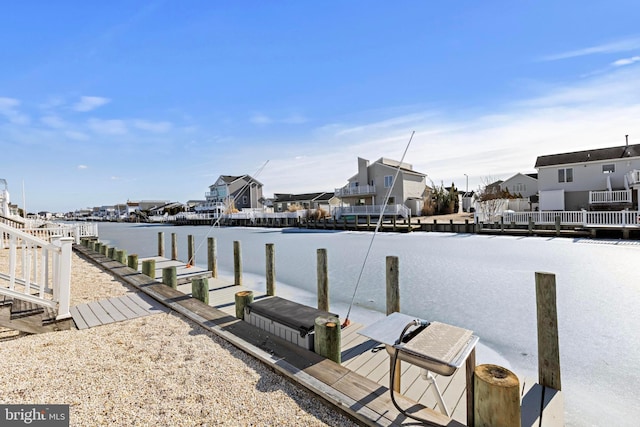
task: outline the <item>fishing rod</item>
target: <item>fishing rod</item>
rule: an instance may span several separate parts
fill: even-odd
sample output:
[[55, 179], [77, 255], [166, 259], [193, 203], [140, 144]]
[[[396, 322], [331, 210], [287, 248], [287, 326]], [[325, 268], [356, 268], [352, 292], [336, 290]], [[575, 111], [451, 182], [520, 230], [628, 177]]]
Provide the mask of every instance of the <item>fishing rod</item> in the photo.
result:
[[[218, 214], [218, 218], [212, 224], [205, 235], [200, 242], [193, 254], [191, 258], [187, 261], [186, 268], [190, 268], [193, 266], [193, 262], [195, 258], [197, 253], [200, 249], [209, 235], [212, 229], [214, 229], [219, 223], [222, 218], [222, 215]], [[266, 166], [270, 160], [267, 160], [262, 166], [258, 168], [252, 176], [252, 180], [250, 180], [241, 187], [237, 194], [240, 195], [244, 192], [247, 187], [250, 186], [260, 174]], [[229, 205], [229, 209], [232, 207]]]
[[344, 321], [341, 327], [344, 328], [350, 324], [349, 317], [355, 298], [357, 290], [361, 280], [369, 255], [375, 238], [382, 223], [384, 212], [386, 209], [392, 190], [395, 185], [402, 165], [405, 157], [413, 138], [415, 131], [412, 132], [396, 170], [395, 175], [387, 193], [373, 234], [371, 239], [356, 283], [351, 301]]

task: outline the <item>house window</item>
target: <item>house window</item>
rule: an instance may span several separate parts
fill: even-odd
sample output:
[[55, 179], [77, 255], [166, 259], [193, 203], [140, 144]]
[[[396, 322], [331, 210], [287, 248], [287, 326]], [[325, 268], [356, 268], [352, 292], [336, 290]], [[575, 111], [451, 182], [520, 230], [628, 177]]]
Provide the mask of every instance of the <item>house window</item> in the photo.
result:
[[563, 182], [573, 182], [573, 169], [571, 168], [567, 168], [565, 169], [559, 169], [558, 172], [558, 182], [562, 183]]
[[384, 177], [384, 187], [387, 188], [391, 187], [393, 183], [393, 176], [389, 175]]
[[514, 193], [521, 193], [526, 191], [526, 185], [521, 183], [517, 183], [519, 184], [515, 184], [513, 188]]
[[615, 164], [606, 164], [602, 166], [602, 172], [606, 174], [615, 172]]

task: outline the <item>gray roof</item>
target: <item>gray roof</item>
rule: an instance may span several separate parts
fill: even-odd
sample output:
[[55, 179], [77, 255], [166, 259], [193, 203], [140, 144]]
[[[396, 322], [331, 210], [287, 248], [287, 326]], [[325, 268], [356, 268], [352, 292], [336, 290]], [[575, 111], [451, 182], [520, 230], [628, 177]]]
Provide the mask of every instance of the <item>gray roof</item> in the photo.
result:
[[536, 168], [550, 166], [566, 164], [581, 163], [589, 161], [598, 161], [619, 159], [623, 158], [640, 156], [640, 144], [613, 147], [573, 152], [541, 156], [538, 157], [535, 165]]
[[285, 202], [308, 201], [313, 201], [328, 200], [335, 195], [333, 192], [318, 192], [316, 193], [292, 194], [286, 194], [278, 193], [274, 194], [274, 202]]

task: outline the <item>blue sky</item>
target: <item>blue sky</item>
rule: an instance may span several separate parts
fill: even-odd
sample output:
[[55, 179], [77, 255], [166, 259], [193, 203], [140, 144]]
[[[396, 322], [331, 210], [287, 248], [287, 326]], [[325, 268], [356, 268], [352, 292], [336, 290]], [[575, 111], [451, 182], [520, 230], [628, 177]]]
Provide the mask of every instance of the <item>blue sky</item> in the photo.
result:
[[640, 3], [629, 1], [590, 2], [578, 1], [432, 1], [222, 2], [210, 1], [106, 2], [30, 1], [3, 3], [0, 26], [0, 176], [8, 181], [13, 202], [22, 206], [23, 182], [27, 211], [67, 211], [134, 200], [165, 199], [175, 201], [200, 199], [219, 175], [254, 174], [269, 160], [257, 177], [264, 185], [264, 193], [328, 191], [341, 186], [356, 172], [358, 156], [374, 161], [381, 157], [400, 159], [412, 131], [417, 131], [405, 159], [436, 184], [456, 182], [457, 187], [475, 189], [486, 178], [504, 179], [517, 172], [533, 172], [537, 155], [624, 144], [624, 135], [629, 134], [630, 143], [640, 143]]

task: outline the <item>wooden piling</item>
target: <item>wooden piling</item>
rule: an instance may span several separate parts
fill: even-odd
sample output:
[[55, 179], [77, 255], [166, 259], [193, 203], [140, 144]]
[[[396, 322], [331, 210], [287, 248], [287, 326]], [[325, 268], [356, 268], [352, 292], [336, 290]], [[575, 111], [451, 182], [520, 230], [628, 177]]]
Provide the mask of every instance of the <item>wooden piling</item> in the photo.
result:
[[268, 296], [274, 296], [275, 294], [276, 283], [275, 264], [275, 247], [273, 243], [268, 243], [265, 245], [266, 257], [266, 292]]
[[115, 259], [122, 264], [125, 264], [126, 266], [127, 258], [127, 251], [125, 250], [117, 250], [115, 254]]
[[115, 260], [116, 258], [116, 252], [117, 248], [113, 247], [109, 247], [109, 249], [107, 255], [109, 259]]
[[100, 248], [101, 250], [101, 254], [105, 256], [107, 256], [108, 251], [109, 247], [110, 246], [102, 244]]
[[209, 303], [209, 284], [207, 278], [199, 278], [195, 279], [192, 279], [192, 294], [193, 298], [197, 299], [203, 302], [208, 305]]
[[162, 269], [162, 283], [174, 289], [177, 289], [177, 270], [176, 266], [170, 266]]
[[319, 310], [325, 311], [329, 311], [329, 291], [328, 268], [327, 249], [317, 249], [317, 306]]
[[207, 242], [207, 267], [209, 271], [211, 271], [213, 278], [217, 278], [218, 274], [217, 273], [217, 247], [215, 238], [211, 237], [208, 237]]
[[555, 226], [556, 236], [558, 236], [560, 235], [561, 227], [561, 218], [558, 214], [555, 218]]
[[151, 278], [155, 280], [155, 260], [151, 259], [152, 260], [143, 260], [142, 263], [142, 274], [146, 275]]
[[171, 233], [171, 258], [172, 260], [176, 260], [178, 259], [177, 240], [177, 234], [175, 233]]
[[242, 285], [242, 266], [241, 245], [241, 241], [233, 241], [234, 259], [234, 285]]
[[158, 256], [160, 257], [164, 257], [165, 252], [164, 239], [164, 232], [158, 232], [157, 240], [158, 252]]
[[341, 363], [341, 326], [338, 317], [330, 316], [320, 316], [315, 319], [314, 334], [314, 347], [316, 353], [333, 361], [339, 364]]
[[[389, 315], [395, 312], [400, 312], [399, 276], [399, 258], [395, 256], [386, 256], [386, 314]], [[391, 370], [395, 369], [396, 374], [394, 377], [393, 390], [399, 393], [401, 388], [401, 361], [397, 359], [394, 367], [393, 361], [390, 357], [390, 368]]]
[[187, 241], [188, 247], [188, 256], [187, 265], [194, 265], [195, 263], [194, 257], [195, 255], [195, 249], [194, 236], [192, 235], [188, 235], [188, 243]]
[[253, 291], [242, 291], [235, 293], [235, 304], [236, 318], [244, 320], [244, 314], [246, 306], [252, 303], [254, 298]]
[[131, 269], [137, 270], [138, 268], [138, 255], [136, 254], [132, 254], [127, 257], [127, 263], [128, 267], [133, 268]]
[[474, 427], [521, 427], [520, 391], [519, 380], [515, 374], [507, 369], [496, 365], [484, 364], [476, 367], [474, 373]]
[[534, 225], [534, 221], [532, 217], [530, 216], [529, 215], [528, 224], [528, 232], [530, 235], [533, 234]]
[[545, 386], [553, 388], [557, 390], [561, 390], [561, 379], [559, 349], [558, 326], [556, 300], [556, 284], [555, 275], [551, 273], [539, 272], [535, 272], [538, 338], [538, 356], [539, 384]]

